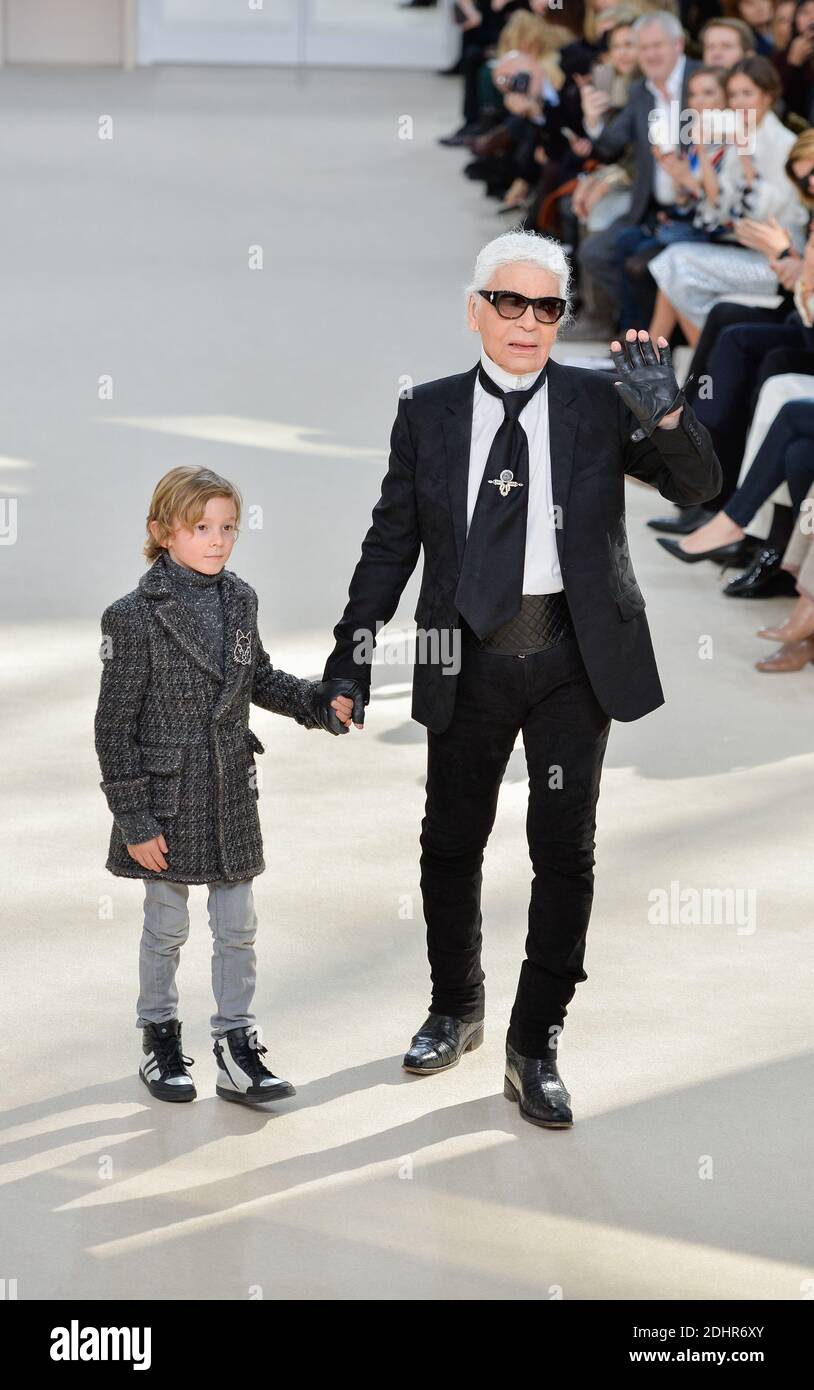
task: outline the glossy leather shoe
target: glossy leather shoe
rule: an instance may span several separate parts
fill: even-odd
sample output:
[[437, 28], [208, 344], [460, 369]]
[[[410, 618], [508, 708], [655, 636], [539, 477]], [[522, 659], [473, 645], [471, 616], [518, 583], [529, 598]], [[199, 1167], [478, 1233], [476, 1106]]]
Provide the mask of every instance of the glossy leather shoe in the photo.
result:
[[701, 561], [708, 560], [727, 565], [748, 564], [754, 553], [753, 543], [743, 539], [705, 551], [694, 553], [684, 551], [677, 540], [656, 537], [657, 543], [672, 555], [686, 563], [693, 564]]
[[430, 1013], [414, 1037], [402, 1063], [403, 1068], [416, 1074], [425, 1074], [446, 1069], [456, 1065], [465, 1051], [474, 1050], [482, 1044], [484, 1033], [484, 1019], [468, 1023], [453, 1016]]
[[692, 506], [680, 508], [674, 518], [665, 517], [652, 519], [646, 523], [648, 527], [655, 530], [673, 534], [689, 534], [710, 520], [715, 514], [700, 503]]
[[744, 572], [726, 585], [723, 591], [726, 596], [746, 598], [757, 597], [791, 596], [797, 593], [795, 578], [787, 571], [781, 569], [783, 556], [773, 547], [762, 547]]
[[550, 1050], [550, 1055], [542, 1059], [522, 1057], [507, 1042], [504, 1084], [504, 1097], [519, 1103], [520, 1115], [530, 1123], [549, 1128], [567, 1128], [573, 1126], [573, 1116], [570, 1107], [571, 1098], [558, 1072], [556, 1050]]

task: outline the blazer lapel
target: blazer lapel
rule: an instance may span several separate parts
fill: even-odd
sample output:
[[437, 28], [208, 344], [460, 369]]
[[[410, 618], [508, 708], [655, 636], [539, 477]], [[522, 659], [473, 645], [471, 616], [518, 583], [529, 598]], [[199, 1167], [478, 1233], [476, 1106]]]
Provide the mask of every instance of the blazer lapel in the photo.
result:
[[[475, 381], [480, 363], [468, 372], [456, 377], [451, 385], [442, 424], [446, 454], [447, 480], [459, 569], [462, 564], [466, 538], [468, 486]], [[578, 411], [570, 404], [576, 397], [563, 366], [548, 358], [548, 407], [552, 486], [558, 554], [562, 565], [565, 541], [564, 519], [573, 471], [573, 463], [579, 417]]]
[[451, 384], [442, 424], [446, 453], [447, 481], [450, 504], [454, 525], [458, 567], [462, 566], [466, 535], [469, 459], [471, 443], [474, 387], [480, 363], [476, 364], [470, 371], [457, 376]]

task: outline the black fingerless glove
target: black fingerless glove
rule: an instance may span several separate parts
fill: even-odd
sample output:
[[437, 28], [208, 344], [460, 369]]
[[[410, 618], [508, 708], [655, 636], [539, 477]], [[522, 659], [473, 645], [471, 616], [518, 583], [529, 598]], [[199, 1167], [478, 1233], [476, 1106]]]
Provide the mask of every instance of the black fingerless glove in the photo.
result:
[[357, 681], [343, 678], [337, 678], [322, 681], [316, 684], [312, 706], [312, 713], [319, 726], [333, 735], [347, 734], [350, 728], [341, 721], [330, 702], [340, 695], [344, 695], [353, 699], [352, 721], [364, 725], [364, 711], [370, 697], [369, 691]]

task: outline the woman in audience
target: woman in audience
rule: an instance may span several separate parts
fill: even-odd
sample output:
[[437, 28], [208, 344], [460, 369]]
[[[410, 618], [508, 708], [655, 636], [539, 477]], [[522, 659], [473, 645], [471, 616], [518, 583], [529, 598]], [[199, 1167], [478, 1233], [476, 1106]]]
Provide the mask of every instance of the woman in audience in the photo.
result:
[[[740, 485], [721, 509], [707, 522], [680, 540], [659, 538], [659, 544], [677, 559], [691, 563], [706, 559], [722, 562], [734, 559], [746, 536], [746, 526], [784, 480], [788, 485], [794, 514], [798, 513], [814, 476], [814, 351], [809, 349], [808, 356], [813, 380], [810, 396], [788, 402], [778, 412]], [[808, 335], [808, 342], [814, 346], [814, 227], [805, 249], [802, 272], [795, 291], [802, 332]]]
[[[790, 245], [787, 235], [777, 222], [769, 223], [764, 234], [773, 240], [770, 263], [784, 286], [786, 306], [782, 320], [766, 309], [722, 303], [716, 306], [709, 318], [722, 317], [717, 337], [703, 357], [696, 353], [689, 369], [694, 376], [687, 395], [699, 419], [709, 430], [724, 474], [720, 495], [686, 519], [686, 524], [656, 522], [653, 528], [694, 535], [684, 550], [711, 548], [721, 537], [702, 528], [732, 495], [740, 477], [746, 441], [761, 390], [770, 377], [792, 373], [814, 376], [814, 333], [801, 288], [811, 277], [806, 270], [814, 258], [814, 223], [802, 258]], [[814, 130], [808, 130], [792, 145], [786, 165], [787, 176], [797, 184], [804, 206], [814, 215]], [[775, 537], [784, 547], [788, 532]], [[787, 527], [789, 519], [776, 518]]]
[[689, 536], [678, 540], [659, 536], [657, 542], [670, 554], [688, 564], [708, 560], [718, 563], [735, 563], [745, 556], [748, 524], [781, 484], [786, 482], [791, 498], [793, 516], [797, 515], [814, 479], [814, 394], [811, 399], [800, 399], [785, 403], [777, 414], [743, 482], [722, 509], [711, 521]]
[[773, 56], [773, 61], [781, 80], [783, 100], [786, 114], [793, 114], [810, 123], [814, 120], [814, 0], [800, 0], [793, 12], [788, 41]]
[[500, 213], [525, 207], [531, 186], [539, 182], [541, 168], [534, 155], [541, 144], [569, 153], [568, 142], [558, 133], [560, 125], [574, 120], [581, 131], [581, 113], [577, 93], [571, 89], [559, 63], [559, 51], [572, 39], [569, 30], [548, 25], [539, 17], [524, 10], [513, 15], [501, 33], [491, 74], [491, 83], [502, 108], [502, 119], [493, 130], [470, 141], [475, 158], [463, 169], [467, 178], [485, 181], [489, 195], [503, 197]]
[[[650, 273], [673, 308], [688, 342], [694, 347], [698, 341], [703, 323], [715, 300], [727, 294], [775, 293], [778, 282], [763, 245], [767, 220], [773, 216], [788, 234], [785, 239], [801, 249], [808, 218], [797, 188], [783, 167], [796, 136], [778, 120], [771, 108], [781, 92], [778, 74], [767, 59], [753, 56], [737, 63], [726, 77], [727, 104], [737, 113], [744, 113], [736, 127], [734, 141], [728, 145], [718, 171], [707, 180], [707, 200], [701, 216], [721, 234], [715, 245], [678, 244], [668, 247], [649, 263]], [[750, 148], [750, 128], [755, 122], [754, 148]]]
[[547, 172], [551, 187], [556, 186], [560, 161], [571, 155], [570, 147], [562, 131], [562, 126], [581, 119], [578, 97], [567, 89], [566, 79], [557, 60], [557, 52], [552, 43], [551, 32], [539, 17], [528, 13], [514, 16], [504, 31], [499, 50], [499, 60], [493, 72], [493, 82], [502, 95], [507, 117], [501, 128], [506, 142], [505, 157], [513, 178], [498, 211], [504, 212], [526, 207], [533, 184], [540, 184], [540, 161], [538, 152], [542, 150], [551, 167]]

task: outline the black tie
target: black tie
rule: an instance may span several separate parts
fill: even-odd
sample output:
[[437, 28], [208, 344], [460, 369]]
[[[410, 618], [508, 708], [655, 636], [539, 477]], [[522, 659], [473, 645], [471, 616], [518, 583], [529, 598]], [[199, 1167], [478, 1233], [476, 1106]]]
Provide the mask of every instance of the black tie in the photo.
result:
[[505, 415], [490, 448], [465, 546], [462, 569], [455, 597], [457, 609], [479, 638], [484, 638], [517, 613], [522, 601], [529, 486], [529, 456], [527, 435], [519, 420], [520, 413], [531, 398], [543, 385], [547, 375], [547, 362], [529, 389], [502, 392], [480, 365], [479, 383], [489, 393], [502, 399]]

